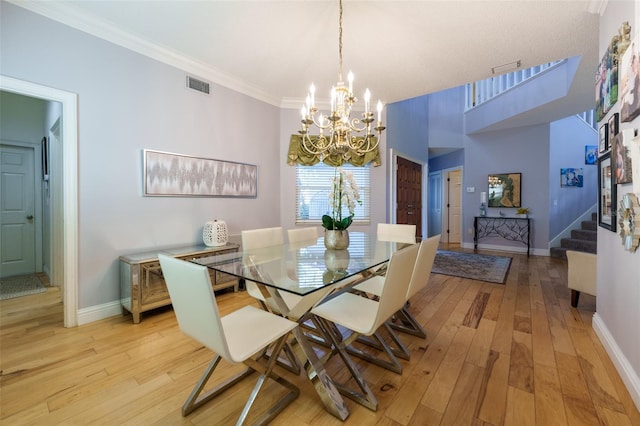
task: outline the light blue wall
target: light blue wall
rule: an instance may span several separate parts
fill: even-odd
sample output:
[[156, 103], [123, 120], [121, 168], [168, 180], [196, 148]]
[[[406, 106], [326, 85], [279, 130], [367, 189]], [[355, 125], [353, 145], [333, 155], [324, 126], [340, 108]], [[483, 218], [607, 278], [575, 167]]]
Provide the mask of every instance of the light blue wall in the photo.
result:
[[[463, 112], [464, 86], [412, 99], [405, 105], [401, 102], [395, 104], [396, 111], [411, 111], [417, 105], [427, 105], [427, 130], [429, 148], [462, 148], [447, 154], [429, 159], [429, 172], [464, 166], [463, 187], [474, 187], [476, 192], [468, 193], [463, 189], [463, 244], [473, 245], [473, 218], [479, 212], [480, 192], [488, 190], [487, 178], [489, 174], [522, 173], [522, 206], [531, 208], [532, 228], [531, 244], [533, 248], [546, 252], [550, 240], [562, 231], [593, 204], [597, 184], [593, 166], [584, 166], [584, 146], [597, 144], [597, 133], [581, 120], [573, 116], [554, 123], [464, 135], [465, 116]], [[584, 167], [585, 188], [559, 188], [560, 167]], [[481, 241], [488, 245], [523, 248], [522, 243], [514, 243], [499, 239], [488, 238]], [[515, 209], [500, 209], [490, 208], [487, 213], [491, 216], [498, 216], [500, 211], [509, 216], [515, 215]], [[405, 118], [397, 121], [389, 121], [389, 126], [396, 127], [410, 120]], [[416, 128], [409, 128], [403, 137], [408, 140], [415, 139], [409, 132]], [[482, 126], [477, 115], [474, 119], [477, 126]], [[487, 123], [492, 123], [493, 117], [486, 117]], [[557, 206], [552, 205], [552, 200], [558, 200]], [[421, 127], [419, 131], [421, 136], [425, 130]]]
[[[476, 193], [463, 192], [463, 242], [473, 244], [473, 235], [468, 233], [473, 227], [473, 218], [478, 212], [480, 201], [480, 192], [488, 189], [487, 178], [489, 174], [522, 173], [521, 202], [523, 207], [529, 207], [533, 218], [531, 244], [533, 248], [548, 249], [548, 227], [549, 145], [549, 124], [485, 133], [466, 137], [463, 187], [476, 187]], [[508, 216], [514, 216], [515, 208], [488, 208], [488, 216], [498, 216], [501, 211]], [[502, 239], [485, 239], [482, 243], [523, 248], [521, 244], [508, 242]]]
[[464, 165], [464, 161], [465, 157], [463, 148], [450, 153], [429, 158], [429, 170], [430, 172], [453, 168]]
[[428, 161], [428, 151], [429, 141], [428, 122], [429, 112], [428, 97], [424, 96], [405, 100], [405, 101], [389, 104], [387, 108], [387, 147], [394, 150], [425, 163]]
[[429, 112], [428, 119], [428, 139], [430, 148], [462, 148], [464, 143], [464, 96], [465, 90], [463, 85], [455, 88], [441, 91], [428, 95]]
[[[551, 123], [550, 129], [551, 137], [549, 165], [550, 163], [549, 192], [550, 207], [549, 214], [549, 239], [553, 238], [594, 205], [597, 201], [597, 165], [585, 165], [585, 145], [597, 145], [597, 132], [578, 117], [574, 116]], [[568, 187], [560, 188], [560, 168], [583, 168], [583, 188]]]
[[[225, 219], [231, 233], [256, 227], [276, 226], [280, 224], [280, 166], [284, 166], [284, 158], [280, 154], [280, 109], [213, 83], [209, 96], [186, 88], [184, 71], [133, 52], [5, 2], [0, 2], [0, 46], [2, 53], [0, 74], [78, 94], [79, 231], [79, 309], [86, 308], [119, 300], [119, 255], [176, 245], [184, 245], [201, 242], [203, 223], [213, 219]], [[256, 164], [258, 168], [258, 197], [254, 199], [231, 198], [143, 197], [142, 152], [144, 148], [210, 158]]]

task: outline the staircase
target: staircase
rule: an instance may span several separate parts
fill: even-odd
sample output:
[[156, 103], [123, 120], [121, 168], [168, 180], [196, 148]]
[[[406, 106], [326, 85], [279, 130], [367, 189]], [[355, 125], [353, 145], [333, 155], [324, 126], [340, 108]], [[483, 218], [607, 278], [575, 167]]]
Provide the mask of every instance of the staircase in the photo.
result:
[[554, 258], [562, 259], [566, 260], [566, 251], [570, 250], [586, 252], [595, 254], [597, 251], [597, 213], [592, 213], [592, 220], [588, 221], [582, 221], [580, 229], [575, 229], [571, 231], [571, 238], [562, 238], [560, 247], [552, 247], [550, 250], [550, 256]]

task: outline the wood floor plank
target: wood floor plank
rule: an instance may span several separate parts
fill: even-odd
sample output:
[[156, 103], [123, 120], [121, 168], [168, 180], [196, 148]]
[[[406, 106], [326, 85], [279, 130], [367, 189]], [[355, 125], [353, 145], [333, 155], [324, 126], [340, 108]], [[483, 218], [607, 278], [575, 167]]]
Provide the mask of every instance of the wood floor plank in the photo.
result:
[[557, 369], [544, 364], [534, 363], [534, 370], [535, 392], [536, 420], [538, 424], [551, 426], [558, 425], [568, 425], [567, 421]]
[[[272, 425], [428, 425], [453, 424], [463, 426], [531, 425], [640, 425], [640, 414], [592, 327], [596, 297], [582, 295], [578, 309], [570, 307], [566, 276], [566, 261], [512, 253], [512, 263], [505, 284], [496, 284], [431, 273], [428, 286], [413, 298], [409, 308], [428, 333], [426, 339], [400, 333], [401, 340], [411, 351], [411, 359], [402, 361], [404, 372], [400, 376], [358, 359], [353, 359], [379, 400], [379, 411], [372, 411], [347, 398], [350, 415], [344, 422], [328, 414], [307, 377], [277, 370], [301, 389], [300, 396], [273, 421]], [[234, 423], [255, 381], [255, 376], [185, 417], [180, 414], [182, 405], [214, 354], [180, 332], [170, 306], [145, 313], [140, 324], [133, 324], [129, 313], [67, 330], [63, 326], [63, 309], [59, 288], [48, 288], [47, 292], [0, 302], [0, 424], [32, 424], [205, 425]], [[255, 302], [246, 292], [221, 292], [217, 298], [222, 315]], [[332, 360], [326, 368], [334, 378], [348, 378], [348, 372], [342, 363]], [[282, 390], [271, 382], [256, 407], [264, 407]], [[225, 365], [216, 380], [227, 377], [242, 366]]]
[[506, 411], [504, 425], [507, 426], [532, 426], [536, 425], [535, 410], [535, 399], [534, 394], [522, 390], [512, 386], [509, 386], [507, 394]]

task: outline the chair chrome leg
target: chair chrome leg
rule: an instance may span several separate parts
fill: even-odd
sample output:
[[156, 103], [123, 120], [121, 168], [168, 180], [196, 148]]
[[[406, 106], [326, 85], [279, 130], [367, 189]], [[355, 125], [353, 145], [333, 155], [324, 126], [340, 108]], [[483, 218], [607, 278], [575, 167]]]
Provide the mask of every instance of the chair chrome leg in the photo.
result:
[[248, 368], [241, 373], [232, 377], [218, 386], [198, 398], [204, 387], [222, 358], [218, 355], [217, 355], [208, 366], [182, 407], [182, 415], [186, 416], [190, 413], [204, 404], [222, 393], [254, 372], [254, 369]]
[[244, 361], [248, 368], [207, 392], [200, 397], [200, 394], [222, 358], [218, 354], [208, 366], [182, 407], [182, 415], [186, 416], [207, 402], [221, 394], [237, 383], [255, 372], [261, 373], [248, 401], [243, 409], [237, 424], [242, 424], [246, 418], [253, 403], [267, 378], [271, 378], [289, 390], [286, 394], [265, 412], [256, 423], [262, 425], [267, 424], [291, 402], [299, 396], [299, 389], [293, 384], [284, 379], [274, 372], [273, 369], [277, 362], [279, 355], [287, 341], [288, 335], [284, 335], [273, 346], [272, 354], [266, 366], [251, 358]]
[[249, 367], [254, 370], [262, 373], [258, 379], [254, 388], [237, 422], [237, 426], [243, 424], [258, 394], [262, 388], [267, 378], [270, 378], [290, 390], [255, 422], [255, 424], [263, 425], [267, 424], [291, 402], [299, 396], [299, 389], [294, 385], [281, 377], [272, 370], [277, 363], [278, 356], [287, 343], [288, 334], [278, 340], [274, 346], [272, 353], [273, 355], [265, 366], [250, 358], [246, 362]]
[[[394, 355], [399, 358], [406, 360], [410, 360], [410, 352], [408, 348], [404, 345], [392, 328], [392, 322], [389, 321], [385, 322], [385, 327], [394, 344], [393, 346], [389, 346]], [[365, 336], [359, 336], [356, 340], [361, 343], [378, 350], [384, 351], [384, 349], [377, 339]]]
[[382, 352], [386, 354], [388, 360], [384, 360], [369, 354], [350, 345], [346, 346], [346, 349], [349, 354], [353, 355], [379, 366], [389, 370], [398, 374], [402, 374], [402, 366], [389, 345], [385, 343], [383, 338], [376, 332], [371, 336], [381, 348]]
[[391, 323], [390, 325], [393, 329], [409, 334], [422, 338], [426, 338], [427, 336], [426, 332], [422, 326], [405, 306], [405, 307], [396, 313], [401, 324], [395, 323]]
[[352, 377], [359, 387], [361, 393], [342, 384], [334, 383], [340, 393], [371, 410], [377, 411], [378, 401], [351, 358], [348, 354], [346, 348], [346, 344], [347, 340], [337, 339], [329, 329], [334, 325], [328, 321], [318, 317], [317, 318], [318, 323], [323, 331], [331, 341], [335, 352], [339, 354], [345, 365], [351, 374]]

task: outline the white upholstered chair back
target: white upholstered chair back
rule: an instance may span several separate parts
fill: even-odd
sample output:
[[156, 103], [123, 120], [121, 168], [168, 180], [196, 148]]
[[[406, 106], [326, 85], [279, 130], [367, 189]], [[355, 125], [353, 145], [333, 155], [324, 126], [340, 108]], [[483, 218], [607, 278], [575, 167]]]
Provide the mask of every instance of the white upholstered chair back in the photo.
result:
[[232, 358], [225, 336], [207, 267], [171, 257], [160, 253], [158, 256], [174, 310], [181, 331], [220, 355], [224, 359], [230, 362], [242, 362]]
[[389, 263], [385, 277], [385, 282], [382, 289], [379, 300], [379, 306], [376, 313], [376, 319], [371, 325], [371, 329], [366, 334], [372, 334], [387, 320], [397, 311], [401, 309], [405, 302], [407, 293], [418, 252], [419, 245], [413, 245], [393, 253]]
[[317, 227], [306, 227], [302, 228], [293, 228], [287, 230], [288, 238], [289, 243], [295, 244], [300, 243], [310, 242], [315, 242], [319, 236], [318, 229]]
[[378, 223], [377, 228], [377, 239], [383, 241], [392, 241], [404, 243], [415, 244], [416, 242], [416, 225], [400, 224]]
[[243, 250], [250, 250], [284, 244], [284, 231], [282, 227], [272, 227], [270, 228], [264, 228], [241, 231], [242, 246]]
[[436, 235], [424, 240], [420, 244], [419, 249], [406, 298], [408, 300], [427, 285], [430, 276], [440, 239], [440, 235]]

